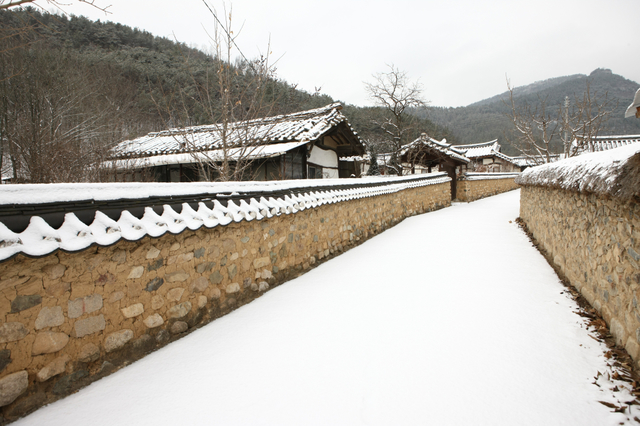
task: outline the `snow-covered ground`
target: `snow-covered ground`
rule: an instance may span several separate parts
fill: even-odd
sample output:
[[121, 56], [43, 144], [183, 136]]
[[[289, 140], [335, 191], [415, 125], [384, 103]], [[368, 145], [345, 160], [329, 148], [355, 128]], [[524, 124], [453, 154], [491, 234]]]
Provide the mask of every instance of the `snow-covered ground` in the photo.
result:
[[273, 290], [253, 302], [100, 381], [15, 423], [21, 425], [312, 425], [601, 425], [631, 424], [634, 414], [615, 413], [597, 401], [616, 403], [633, 400], [627, 389], [613, 393], [614, 383], [600, 378], [596, 387], [594, 376], [607, 370], [604, 345], [592, 339], [555, 274], [515, 222], [519, 206], [519, 190], [411, 218], [362, 245]]

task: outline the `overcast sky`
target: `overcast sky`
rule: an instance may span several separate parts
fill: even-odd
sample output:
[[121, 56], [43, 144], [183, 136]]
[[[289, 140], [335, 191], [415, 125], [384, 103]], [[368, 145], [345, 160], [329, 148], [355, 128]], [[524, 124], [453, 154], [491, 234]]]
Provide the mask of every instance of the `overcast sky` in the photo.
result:
[[[493, 0], [489, 2], [474, 0], [330, 0], [314, 1], [292, 0], [238, 0], [232, 3], [234, 28], [243, 27], [236, 42], [247, 57], [253, 57], [265, 52], [270, 38], [272, 58], [278, 58], [277, 73], [280, 78], [312, 93], [316, 87], [335, 99], [349, 104], [371, 105], [362, 82], [372, 80], [372, 74], [388, 70], [385, 64], [393, 64], [424, 85], [424, 97], [433, 106], [464, 106], [506, 91], [506, 75], [515, 87], [554, 77], [578, 73], [587, 74], [597, 68], [608, 68], [630, 80], [640, 82], [640, 0]], [[118, 22], [203, 49], [211, 45], [205, 29], [212, 30], [213, 18], [201, 0], [94, 0], [97, 5], [110, 6], [108, 16], [88, 5], [74, 3], [66, 9], [69, 13]], [[221, 0], [208, 0], [222, 18], [225, 6]]]

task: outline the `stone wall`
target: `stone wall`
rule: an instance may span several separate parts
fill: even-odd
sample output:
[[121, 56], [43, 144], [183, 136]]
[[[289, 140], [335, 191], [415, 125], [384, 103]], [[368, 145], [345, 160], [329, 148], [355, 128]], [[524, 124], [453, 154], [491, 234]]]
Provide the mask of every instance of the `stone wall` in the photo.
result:
[[174, 340], [193, 329], [225, 314], [257, 297], [265, 291], [305, 272], [317, 264], [358, 244], [409, 216], [441, 208], [450, 205], [450, 182], [445, 182], [371, 197], [339, 202], [259, 220], [233, 222], [228, 225], [184, 231], [176, 235], [167, 233], [158, 238], [145, 237], [136, 242], [121, 240], [110, 246], [93, 246], [79, 252], [70, 253], [59, 250], [43, 257], [33, 258], [20, 254], [0, 263], [0, 404], [2, 408], [2, 423], [13, 420], [45, 404], [60, 398]]
[[517, 174], [504, 174], [506, 175], [487, 173], [474, 173], [465, 175], [457, 181], [457, 200], [464, 202], [469, 202], [486, 197], [513, 190], [519, 187], [514, 181]]
[[637, 363], [640, 359], [640, 205], [633, 201], [625, 201], [605, 195], [588, 194], [549, 187], [524, 185], [522, 189], [520, 215], [541, 246], [550, 254], [555, 264], [571, 283], [602, 316], [609, 326], [617, 344], [625, 348]]

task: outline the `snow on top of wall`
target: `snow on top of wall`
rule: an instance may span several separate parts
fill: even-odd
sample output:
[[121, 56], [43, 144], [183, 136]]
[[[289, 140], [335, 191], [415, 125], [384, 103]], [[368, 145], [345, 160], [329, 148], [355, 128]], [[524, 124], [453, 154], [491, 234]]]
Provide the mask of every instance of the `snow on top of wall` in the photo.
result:
[[472, 181], [481, 180], [498, 179], [502, 179], [515, 178], [521, 175], [521, 172], [493, 172], [489, 173], [471, 172], [466, 172], [461, 178], [461, 180]]
[[640, 196], [640, 144], [632, 144], [605, 151], [586, 154], [526, 169], [515, 182], [521, 185], [548, 186], [572, 191], [610, 195], [628, 201]]
[[[152, 196], [216, 194], [221, 193], [264, 192], [264, 196], [255, 196], [246, 201], [229, 201], [226, 207], [214, 199], [213, 208], [200, 201], [196, 211], [187, 203], [182, 204], [182, 210], [178, 212], [168, 205], [164, 205], [162, 214], [158, 214], [150, 207], [146, 207], [144, 215], [139, 219], [125, 209], [117, 222], [98, 210], [91, 225], [86, 225], [73, 213], [66, 213], [63, 224], [55, 230], [40, 216], [32, 216], [28, 227], [22, 233], [15, 233], [0, 222], [0, 261], [21, 253], [31, 256], [43, 256], [60, 249], [67, 251], [80, 251], [93, 245], [108, 246], [122, 239], [135, 241], [147, 236], [158, 237], [168, 232], [178, 234], [187, 229], [196, 230], [204, 226], [208, 228], [227, 225], [233, 222], [259, 220], [283, 214], [293, 214], [306, 209], [334, 203], [392, 193], [407, 189], [443, 183], [451, 180], [444, 172], [412, 177], [396, 178], [382, 178], [374, 177], [355, 179], [315, 180], [268, 182], [245, 182], [196, 184], [61, 184], [39, 185], [7, 185], [0, 188], [0, 199], [4, 205], [78, 201], [90, 199], [101, 200], [143, 199]], [[308, 190], [301, 194], [286, 195], [275, 198], [269, 193], [293, 189], [297, 187]], [[354, 187], [353, 184], [380, 183], [380, 186]], [[322, 187], [313, 191], [313, 186]]]

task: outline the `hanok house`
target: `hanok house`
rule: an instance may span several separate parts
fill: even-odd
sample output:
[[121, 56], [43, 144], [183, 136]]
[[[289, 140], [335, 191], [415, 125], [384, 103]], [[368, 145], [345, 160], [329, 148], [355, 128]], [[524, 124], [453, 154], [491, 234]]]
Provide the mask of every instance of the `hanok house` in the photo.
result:
[[574, 140], [571, 145], [571, 156], [579, 155], [590, 152], [597, 152], [604, 151], [636, 143], [640, 143], [640, 135], [619, 135], [617, 136], [597, 136], [585, 142]]
[[364, 144], [342, 113], [341, 103], [334, 103], [321, 108], [290, 114], [232, 123], [228, 123], [224, 133], [221, 125], [207, 125], [156, 132], [133, 140], [122, 142], [112, 149], [112, 163], [117, 170], [118, 180], [149, 180], [161, 182], [174, 182], [216, 180], [216, 166], [226, 159], [234, 171], [242, 168], [245, 172], [234, 175], [236, 179], [265, 181], [272, 180], [318, 178], [343, 178], [362, 175], [361, 163], [352, 161], [353, 156], [363, 156], [365, 152]]
[[419, 138], [401, 148], [399, 155], [403, 170], [403, 174], [411, 174], [428, 173], [440, 171], [446, 172], [451, 178], [451, 193], [452, 199], [456, 198], [456, 178], [457, 174], [465, 170], [470, 161], [457, 147], [447, 143], [445, 139], [438, 141], [423, 133]]
[[475, 172], [521, 172], [521, 167], [515, 159], [500, 152], [501, 147], [497, 140], [487, 142], [474, 144], [460, 145], [456, 145], [455, 148], [463, 153], [471, 162], [469, 168]]

